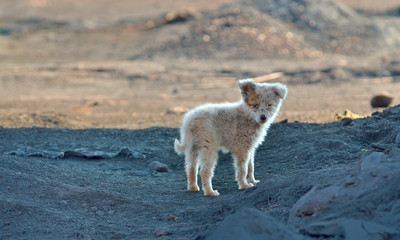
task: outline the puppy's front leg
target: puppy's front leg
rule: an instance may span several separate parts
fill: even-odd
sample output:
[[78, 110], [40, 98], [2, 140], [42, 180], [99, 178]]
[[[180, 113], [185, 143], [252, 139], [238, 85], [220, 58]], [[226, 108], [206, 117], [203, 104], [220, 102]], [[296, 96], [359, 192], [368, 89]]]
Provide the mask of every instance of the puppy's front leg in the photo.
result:
[[255, 180], [254, 171], [254, 156], [255, 152], [254, 150], [250, 152], [250, 157], [248, 165], [248, 170], [246, 180], [247, 178], [247, 182], [252, 184], [255, 185], [259, 182], [259, 180]]
[[250, 157], [247, 151], [246, 153], [233, 153], [234, 162], [236, 173], [235, 171], [236, 180], [238, 183], [239, 189], [246, 189], [251, 187], [254, 186], [252, 183], [248, 183], [246, 178], [248, 174], [248, 166], [250, 158]]

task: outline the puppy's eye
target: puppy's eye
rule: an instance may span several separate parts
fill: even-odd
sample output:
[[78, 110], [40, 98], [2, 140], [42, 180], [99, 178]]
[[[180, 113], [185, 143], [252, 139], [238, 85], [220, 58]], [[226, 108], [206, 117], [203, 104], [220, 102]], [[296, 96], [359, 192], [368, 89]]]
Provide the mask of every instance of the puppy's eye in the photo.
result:
[[254, 104], [251, 106], [255, 109], [258, 109], [258, 104]]
[[273, 104], [268, 104], [268, 107], [271, 107], [272, 105]]

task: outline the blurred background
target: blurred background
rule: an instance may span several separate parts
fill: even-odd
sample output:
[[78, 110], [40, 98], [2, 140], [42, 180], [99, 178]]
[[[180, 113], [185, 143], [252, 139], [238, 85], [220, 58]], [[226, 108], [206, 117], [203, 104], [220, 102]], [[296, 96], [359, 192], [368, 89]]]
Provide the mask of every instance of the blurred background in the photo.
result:
[[113, 128], [146, 128], [156, 126], [179, 127], [182, 116], [190, 108], [208, 102], [238, 101], [240, 97], [236, 82], [242, 78], [254, 78], [260, 82], [283, 82], [289, 86], [289, 94], [284, 103], [278, 120], [324, 123], [339, 120], [345, 117], [365, 117], [388, 106], [400, 104], [400, 0], [324, 0], [320, 1], [304, 0], [178, 0], [117, 1], [93, 0], [0, 0], [0, 126], [8, 127]]

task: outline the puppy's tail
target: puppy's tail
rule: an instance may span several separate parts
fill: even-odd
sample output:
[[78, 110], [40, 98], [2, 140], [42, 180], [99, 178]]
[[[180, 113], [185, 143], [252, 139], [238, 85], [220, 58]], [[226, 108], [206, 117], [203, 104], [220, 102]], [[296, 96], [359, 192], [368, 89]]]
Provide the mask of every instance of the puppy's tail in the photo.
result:
[[180, 141], [177, 139], [175, 139], [174, 146], [175, 152], [179, 155], [183, 154], [186, 148], [190, 147], [192, 144], [192, 138], [191, 133], [187, 127], [183, 127], [183, 129], [181, 129], [181, 141]]
[[183, 141], [182, 144], [180, 143], [178, 139], [175, 138], [174, 146], [175, 152], [179, 155], [183, 154], [183, 153], [185, 149], [185, 146]]

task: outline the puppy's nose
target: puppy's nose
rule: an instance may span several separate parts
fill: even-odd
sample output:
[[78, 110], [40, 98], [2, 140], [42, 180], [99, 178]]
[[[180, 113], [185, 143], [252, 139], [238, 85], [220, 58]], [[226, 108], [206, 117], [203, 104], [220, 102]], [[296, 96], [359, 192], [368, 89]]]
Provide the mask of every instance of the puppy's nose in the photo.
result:
[[266, 119], [267, 119], [265, 115], [261, 115], [260, 118], [261, 121], [266, 121]]

